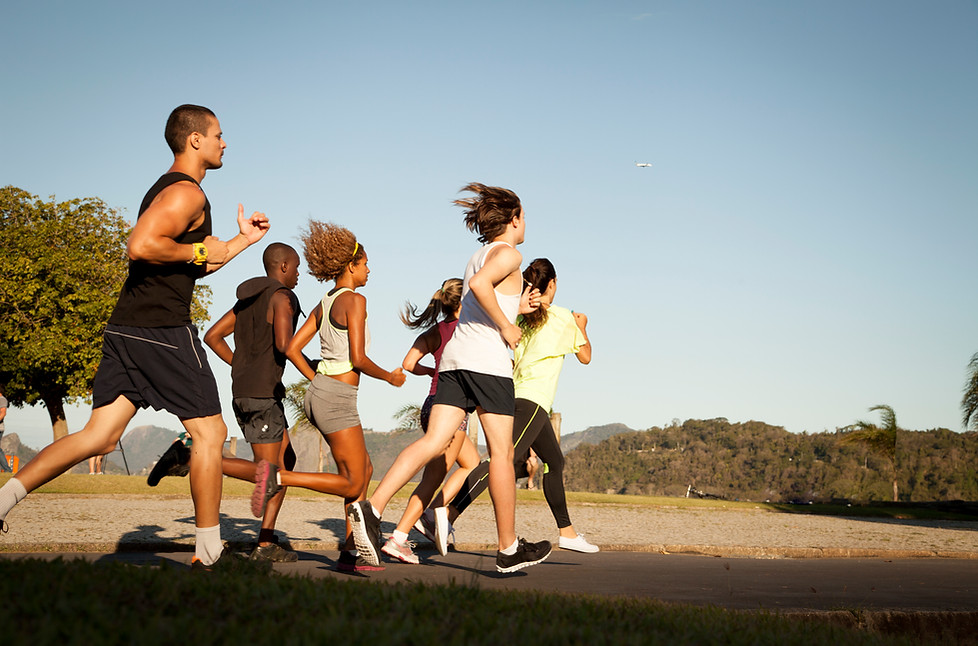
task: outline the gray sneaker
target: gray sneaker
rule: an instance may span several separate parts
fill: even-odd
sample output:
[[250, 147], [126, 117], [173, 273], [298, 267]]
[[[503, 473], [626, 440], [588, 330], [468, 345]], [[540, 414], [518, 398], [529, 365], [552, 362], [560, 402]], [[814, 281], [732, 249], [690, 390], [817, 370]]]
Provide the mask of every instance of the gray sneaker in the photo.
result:
[[381, 541], [380, 520], [375, 514], [369, 501], [353, 502], [348, 508], [347, 514], [356, 547], [360, 556], [370, 566], [380, 566]]
[[250, 560], [255, 561], [284, 562], [294, 562], [298, 560], [298, 555], [292, 550], [286, 548], [276, 543], [271, 543], [268, 545], [258, 545], [254, 550], [249, 557]]

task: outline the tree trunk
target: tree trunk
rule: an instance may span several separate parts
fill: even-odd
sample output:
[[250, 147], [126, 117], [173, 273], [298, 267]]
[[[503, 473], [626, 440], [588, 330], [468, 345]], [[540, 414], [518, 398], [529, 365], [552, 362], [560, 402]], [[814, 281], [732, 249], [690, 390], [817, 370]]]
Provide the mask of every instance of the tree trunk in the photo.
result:
[[65, 414], [63, 398], [56, 395], [45, 395], [41, 397], [47, 409], [52, 424], [53, 434], [53, 442], [68, 435], [68, 429]]
[[893, 502], [898, 502], [898, 483], [896, 478], [894, 478], [893, 483]]

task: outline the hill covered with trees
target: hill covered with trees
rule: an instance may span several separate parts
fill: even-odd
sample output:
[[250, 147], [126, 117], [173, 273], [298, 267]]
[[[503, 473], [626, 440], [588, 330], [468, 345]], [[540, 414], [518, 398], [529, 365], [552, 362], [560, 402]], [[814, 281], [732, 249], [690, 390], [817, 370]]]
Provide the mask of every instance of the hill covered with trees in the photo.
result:
[[[689, 488], [728, 499], [782, 502], [825, 502], [834, 500], [883, 501], [892, 499], [892, 472], [884, 460], [864, 447], [841, 445], [842, 431], [800, 435], [758, 421], [731, 423], [723, 418], [708, 420], [695, 420], [616, 435], [596, 445], [581, 445], [566, 454], [565, 480], [568, 490], [633, 494], [684, 496]], [[944, 428], [924, 431], [900, 431], [897, 438], [897, 473], [901, 500], [918, 502], [956, 500], [978, 501], [978, 432], [956, 433]]]

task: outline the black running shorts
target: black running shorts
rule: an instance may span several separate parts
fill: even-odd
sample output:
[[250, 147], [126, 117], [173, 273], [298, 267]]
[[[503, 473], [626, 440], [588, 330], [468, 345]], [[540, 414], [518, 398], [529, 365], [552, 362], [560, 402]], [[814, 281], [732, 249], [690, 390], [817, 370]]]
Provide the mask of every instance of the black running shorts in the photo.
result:
[[463, 370], [453, 370], [439, 373], [437, 389], [434, 398], [434, 404], [444, 404], [464, 409], [468, 413], [472, 413], [478, 406], [488, 413], [514, 416], [515, 400], [514, 381], [510, 378]]
[[152, 407], [157, 410], [167, 410], [181, 419], [190, 419], [220, 414], [221, 408], [216, 381], [209, 367], [203, 347], [194, 326], [146, 328], [108, 324], [103, 337], [102, 357], [93, 385], [93, 407], [97, 408], [112, 403], [122, 394], [138, 408]]

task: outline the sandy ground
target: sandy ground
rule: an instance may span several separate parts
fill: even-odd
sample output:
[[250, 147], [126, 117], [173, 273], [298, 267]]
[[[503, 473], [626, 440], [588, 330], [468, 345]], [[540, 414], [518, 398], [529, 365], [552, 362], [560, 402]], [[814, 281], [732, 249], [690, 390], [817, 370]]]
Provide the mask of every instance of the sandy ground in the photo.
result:
[[[827, 517], [756, 510], [687, 509], [618, 505], [571, 504], [570, 513], [576, 529], [604, 549], [700, 553], [732, 556], [777, 557], [942, 557], [978, 559], [978, 522], [901, 520]], [[32, 494], [7, 515], [8, 533], [0, 537], [1, 551], [112, 551], [118, 549], [190, 549], [194, 536], [193, 508], [189, 496], [95, 495]], [[345, 530], [340, 500], [289, 495], [276, 526], [300, 550], [335, 549]], [[495, 546], [495, 531], [490, 503], [479, 500], [456, 523], [456, 540], [459, 546], [484, 549]], [[222, 538], [246, 543], [254, 540], [260, 523], [250, 513], [248, 498], [228, 496], [222, 504]], [[557, 539], [556, 526], [544, 502], [520, 502], [517, 511], [517, 533], [531, 540]], [[382, 532], [392, 532], [405, 502], [395, 498], [383, 515]], [[419, 534], [412, 532], [412, 539], [425, 542]]]

